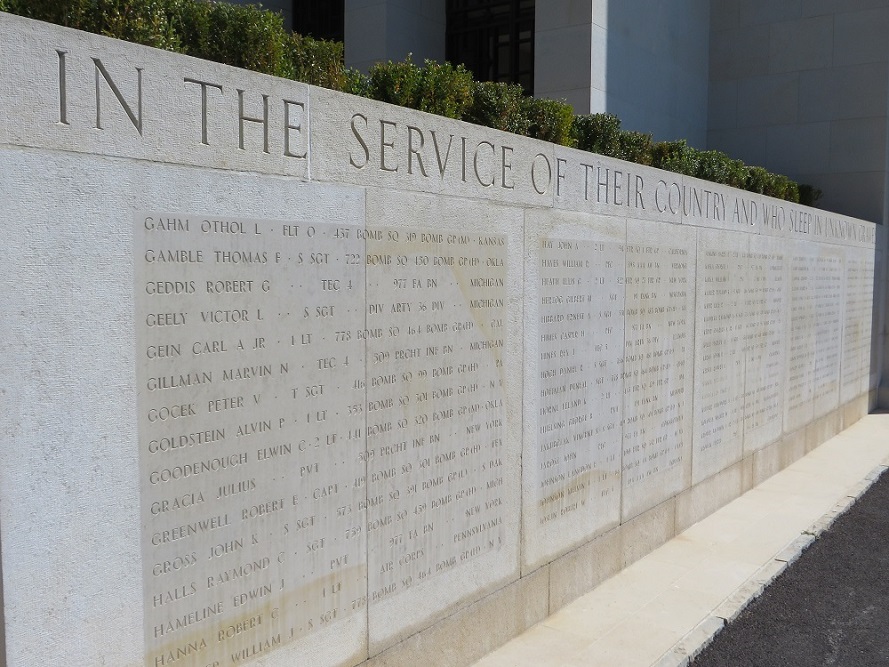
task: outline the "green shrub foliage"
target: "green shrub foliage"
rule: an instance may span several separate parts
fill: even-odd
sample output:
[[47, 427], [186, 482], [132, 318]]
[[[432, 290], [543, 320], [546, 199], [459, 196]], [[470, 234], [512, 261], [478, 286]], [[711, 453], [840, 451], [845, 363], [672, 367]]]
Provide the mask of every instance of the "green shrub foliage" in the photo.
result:
[[604, 155], [643, 164], [651, 164], [653, 147], [651, 135], [633, 131], [625, 131], [621, 129], [621, 121], [614, 114], [588, 114], [575, 116], [570, 131], [571, 140], [578, 148]]
[[292, 35], [284, 26], [281, 16], [252, 5], [241, 6], [207, 0], [1, 0], [3, 9], [20, 15], [103, 35], [282, 77], [295, 78], [308, 83], [339, 89], [345, 86], [346, 78], [341, 44]]
[[562, 145], [573, 145], [571, 130], [573, 118], [573, 108], [565, 102], [551, 99], [527, 97], [524, 101], [524, 114], [528, 120], [529, 126], [526, 134], [530, 137]]
[[798, 188], [799, 194], [799, 202], [804, 205], [810, 206], [814, 206], [817, 201], [821, 198], [822, 194], [821, 190], [808, 184], [799, 184]]
[[653, 148], [652, 137], [650, 134], [633, 131], [621, 131], [618, 140], [618, 153], [616, 157], [632, 162], [645, 165], [651, 165], [653, 157]]
[[652, 152], [652, 166], [684, 175], [695, 176], [698, 172], [700, 159], [699, 158], [700, 151], [688, 146], [685, 140], [660, 142], [654, 144]]
[[754, 193], [765, 194], [768, 187], [769, 172], [761, 167], [753, 166], [748, 168], [748, 171], [745, 185], [746, 189]]
[[0, 0], [0, 10], [73, 28], [342, 91], [522, 135], [655, 167], [811, 206], [822, 196], [820, 190], [758, 167], [750, 167], [718, 151], [699, 151], [680, 141], [654, 143], [650, 134], [622, 131], [620, 119], [611, 114], [588, 114], [575, 116], [566, 102], [525, 97], [519, 85], [475, 81], [463, 65], [441, 64], [427, 60], [421, 68], [409, 60], [376, 64], [367, 75], [344, 67], [342, 43], [317, 40], [286, 31], [281, 16], [252, 5], [236, 5], [208, 0]]
[[530, 119], [526, 111], [523, 89], [520, 85], [495, 82], [472, 82], [472, 103], [463, 119], [477, 124], [496, 129], [523, 135], [527, 135], [530, 127]]
[[288, 55], [293, 72], [293, 79], [336, 90], [347, 90], [348, 74], [344, 66], [344, 56], [343, 43], [325, 40], [319, 40], [293, 33], [288, 40]]
[[472, 102], [472, 75], [463, 65], [453, 66], [447, 62], [442, 64], [427, 60], [422, 68], [413, 63], [409, 56], [405, 61], [380, 63], [374, 65], [369, 72], [368, 81], [368, 96], [374, 99], [451, 118], [461, 119]]
[[747, 176], [747, 168], [742, 161], [733, 159], [719, 151], [712, 150], [698, 152], [698, 158], [697, 171], [694, 175], [699, 178], [742, 189], [745, 187]]
[[608, 156], [616, 157], [620, 150], [621, 121], [617, 117], [611, 114], [584, 114], [575, 117], [571, 128], [571, 136], [574, 143], [580, 149]]

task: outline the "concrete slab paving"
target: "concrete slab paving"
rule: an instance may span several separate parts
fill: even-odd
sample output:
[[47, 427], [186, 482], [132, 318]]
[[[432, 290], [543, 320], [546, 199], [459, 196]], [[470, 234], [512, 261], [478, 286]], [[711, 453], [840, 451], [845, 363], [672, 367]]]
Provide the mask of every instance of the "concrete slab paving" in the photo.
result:
[[889, 462], [889, 414], [870, 414], [782, 471], [698, 523], [583, 596], [476, 663], [473, 667], [615, 667], [682, 667], [722, 628], [726, 619], [732, 620], [825, 529], [863, 493]]

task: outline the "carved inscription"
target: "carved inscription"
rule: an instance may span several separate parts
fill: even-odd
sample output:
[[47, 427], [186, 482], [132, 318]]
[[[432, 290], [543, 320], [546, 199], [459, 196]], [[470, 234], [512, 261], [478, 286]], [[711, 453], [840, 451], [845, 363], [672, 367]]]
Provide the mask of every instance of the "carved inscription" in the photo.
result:
[[[537, 369], [539, 396], [537, 408], [537, 515], [539, 524], [586, 521], [586, 517], [595, 516], [600, 525], [615, 518], [611, 508], [619, 512], [622, 393], [623, 322], [624, 282], [623, 246], [619, 243], [545, 237], [540, 241], [539, 330]], [[580, 510], [583, 519], [574, 515]]]
[[503, 364], [506, 306], [506, 240], [504, 235], [380, 229], [367, 230], [367, 341], [366, 472], [369, 604], [379, 603], [441, 573], [456, 570], [471, 559], [500, 548], [504, 534], [505, 470]]
[[741, 458], [742, 401], [743, 388], [738, 379], [744, 375], [742, 351], [742, 338], [747, 312], [743, 309], [747, 275], [746, 238], [702, 230], [698, 250], [698, 284], [695, 383], [697, 394], [695, 404], [693, 469], [695, 482], [715, 473]]
[[364, 415], [349, 408], [365, 404], [363, 328], [356, 328], [364, 307], [364, 246], [355, 228], [330, 224], [290, 223], [149, 213], [137, 219], [137, 342], [147, 658], [149, 667], [237, 664], [258, 657], [295, 638], [336, 623], [364, 607], [365, 573], [363, 461], [353, 452], [361, 448]]
[[647, 509], [680, 490], [687, 482], [686, 474], [691, 432], [689, 409], [694, 327], [694, 271], [695, 261], [693, 233], [677, 230], [669, 234], [687, 234], [690, 238], [687, 244], [672, 243], [669, 238], [640, 235], [640, 241], [627, 244], [624, 381], [623, 478], [622, 514], [625, 519]]
[[814, 367], [816, 332], [816, 302], [815, 283], [816, 257], [809, 251], [808, 244], [797, 244], [790, 260], [790, 311], [788, 320], [789, 332], [787, 347], [787, 395], [785, 401], [785, 429], [794, 429], [805, 424], [812, 417], [812, 400], [814, 396]]
[[849, 255], [846, 259], [845, 268], [845, 308], [843, 322], [841, 393], [841, 402], [848, 402], [867, 390], [870, 367], [871, 325], [871, 311], [873, 300], [873, 286], [874, 272], [872, 255], [869, 259], [862, 251], [848, 250]]
[[822, 248], [815, 262], [816, 277], [814, 283], [816, 298], [815, 304], [816, 310], [816, 352], [814, 360], [814, 388], [815, 416], [820, 416], [837, 407], [839, 401], [840, 361], [843, 323], [841, 319], [843, 314], [844, 284], [843, 249], [829, 246]]
[[743, 388], [744, 450], [749, 451], [761, 448], [778, 437], [781, 433], [783, 413], [782, 406], [783, 396], [785, 296], [784, 282], [785, 268], [785, 255], [778, 245], [768, 238], [752, 237], [750, 241], [750, 251], [746, 254], [747, 278], [743, 291], [744, 324], [742, 342], [744, 377]]

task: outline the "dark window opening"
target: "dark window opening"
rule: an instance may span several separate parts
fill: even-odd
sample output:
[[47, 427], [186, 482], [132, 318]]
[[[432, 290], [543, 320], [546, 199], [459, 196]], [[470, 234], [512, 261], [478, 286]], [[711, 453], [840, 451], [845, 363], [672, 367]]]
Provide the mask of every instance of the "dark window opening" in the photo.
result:
[[446, 59], [455, 64], [462, 63], [473, 73], [476, 79], [521, 84], [527, 94], [533, 94], [534, 42], [534, 24], [535, 0], [447, 0]]
[[322, 3], [315, 0], [293, 0], [293, 31], [299, 34], [310, 36], [317, 39], [344, 41], [344, 0], [326, 0]]

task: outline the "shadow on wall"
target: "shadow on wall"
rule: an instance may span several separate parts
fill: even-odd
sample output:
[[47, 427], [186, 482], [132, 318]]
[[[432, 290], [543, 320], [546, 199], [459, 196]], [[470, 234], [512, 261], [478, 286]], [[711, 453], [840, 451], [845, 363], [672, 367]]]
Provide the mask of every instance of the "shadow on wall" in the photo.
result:
[[[653, 0], [594, 0], [593, 21], [593, 79], [595, 88], [597, 77], [605, 77], [599, 84], [605, 91], [605, 111], [619, 116], [624, 129], [651, 133], [656, 140], [686, 139], [690, 145], [700, 149], [707, 148], [708, 74], [710, 15], [709, 0], [679, 0], [669, 3]], [[605, 53], [604, 64], [596, 62], [596, 53]]]

